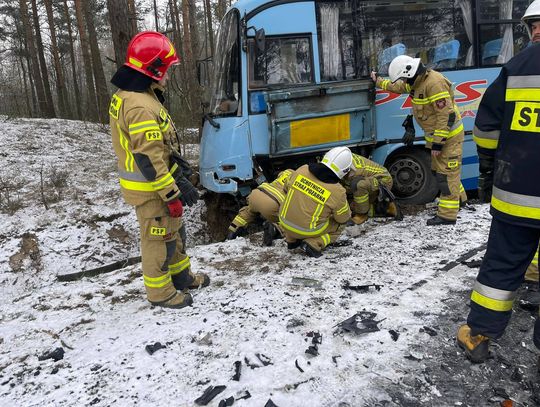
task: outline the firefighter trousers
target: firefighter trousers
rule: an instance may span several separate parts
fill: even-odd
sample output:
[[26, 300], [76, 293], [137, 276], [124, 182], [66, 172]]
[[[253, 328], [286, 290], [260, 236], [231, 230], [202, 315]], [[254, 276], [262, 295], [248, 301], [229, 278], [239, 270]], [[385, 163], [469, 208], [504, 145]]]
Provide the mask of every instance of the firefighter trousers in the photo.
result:
[[152, 302], [163, 302], [173, 297], [178, 289], [183, 289], [190, 285], [194, 278], [190, 268], [190, 258], [185, 254], [181, 233], [181, 218], [173, 218], [169, 216], [166, 204], [160, 200], [152, 200], [136, 207], [136, 213], [140, 228], [140, 244], [142, 263], [143, 278], [148, 300]]
[[362, 179], [356, 184], [356, 188], [353, 197], [353, 201], [350, 206], [351, 206], [352, 214], [367, 214], [371, 205], [375, 203], [379, 193], [379, 184], [386, 186], [390, 191], [393, 184], [391, 176], [385, 177], [374, 177], [367, 177]]
[[[503, 334], [510, 320], [513, 304], [517, 290], [523, 281], [526, 270], [534, 256], [539, 244], [540, 236], [540, 229], [512, 224], [493, 218], [488, 240], [486, 253], [482, 262], [471, 296], [471, 306], [467, 321], [472, 330], [473, 335], [481, 334], [490, 338], [497, 339]], [[535, 330], [535, 338], [540, 336], [540, 330]]]
[[335, 222], [333, 218], [330, 218], [328, 227], [320, 234], [316, 236], [306, 236], [289, 230], [285, 228], [280, 228], [280, 230], [285, 237], [286, 243], [293, 243], [299, 240], [303, 240], [312, 247], [318, 251], [321, 251], [330, 244], [336, 241], [345, 229], [346, 225]]
[[464, 133], [461, 133], [447, 140], [438, 156], [432, 156], [431, 165], [431, 169], [435, 174], [440, 194], [438, 206], [437, 215], [441, 218], [455, 221], [460, 207], [460, 199], [463, 203], [467, 201], [466, 193], [460, 181]]
[[238, 214], [237, 214], [229, 228], [230, 231], [236, 232], [240, 227], [244, 227], [255, 221], [260, 214], [264, 219], [274, 223], [278, 223], [279, 205], [278, 201], [260, 189], [254, 189], [247, 198], [247, 205], [241, 208]]

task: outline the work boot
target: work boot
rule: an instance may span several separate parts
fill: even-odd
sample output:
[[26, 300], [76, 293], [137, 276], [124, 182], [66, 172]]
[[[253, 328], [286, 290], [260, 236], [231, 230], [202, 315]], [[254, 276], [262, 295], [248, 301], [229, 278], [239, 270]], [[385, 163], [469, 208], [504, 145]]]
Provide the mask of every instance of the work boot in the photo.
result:
[[300, 246], [303, 251], [310, 257], [318, 258], [319, 257], [323, 254], [322, 253], [314, 248], [304, 241], [305, 242], [302, 242]]
[[271, 246], [273, 245], [273, 241], [281, 236], [279, 231], [275, 226], [273, 223], [266, 221], [263, 226], [263, 246]]
[[192, 305], [193, 301], [192, 296], [188, 293], [176, 292], [170, 299], [160, 302], [154, 302], [150, 301], [152, 305], [167, 308], [179, 309], [188, 306]]
[[182, 291], [186, 289], [193, 289], [205, 287], [209, 285], [210, 281], [209, 276], [203, 273], [194, 274], [190, 273], [189, 269], [185, 269], [180, 273], [172, 276], [172, 281], [174, 286], [178, 291]]
[[484, 363], [489, 357], [489, 338], [480, 334], [472, 336], [471, 329], [466, 323], [465, 325], [460, 326], [457, 333], [457, 344], [464, 350], [467, 357], [474, 363]]
[[442, 218], [438, 216], [434, 216], [433, 218], [428, 219], [426, 224], [429, 226], [451, 225], [455, 225], [456, 224], [456, 220], [449, 220]]
[[399, 206], [396, 202], [390, 202], [387, 209], [387, 216], [393, 217], [395, 220], [399, 220], [399, 221], [403, 220], [403, 215]]
[[353, 224], [358, 225], [362, 224], [366, 222], [368, 218], [368, 214], [367, 213], [365, 214], [357, 214], [353, 215], [351, 219], [353, 223]]
[[229, 229], [229, 231], [227, 235], [226, 240], [233, 240], [237, 238], [242, 232], [242, 227], [241, 229], [240, 227], [235, 230], [233, 230]]

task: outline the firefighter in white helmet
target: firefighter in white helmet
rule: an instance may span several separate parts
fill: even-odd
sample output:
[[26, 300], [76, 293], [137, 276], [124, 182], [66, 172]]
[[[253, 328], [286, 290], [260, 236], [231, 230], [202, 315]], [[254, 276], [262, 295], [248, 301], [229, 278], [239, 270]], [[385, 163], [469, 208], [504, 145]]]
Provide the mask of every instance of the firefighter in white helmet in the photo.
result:
[[352, 160], [352, 153], [348, 147], [336, 147], [327, 152], [320, 163], [305, 164], [291, 174], [284, 186], [285, 199], [280, 208], [279, 223], [284, 233], [289, 249], [300, 247], [309, 257], [319, 257], [322, 250], [330, 244], [336, 241], [345, 228], [351, 216], [351, 212], [344, 187], [340, 184], [340, 180], [351, 170]]
[[[400, 55], [392, 60], [389, 67], [389, 80], [378, 77], [375, 71], [371, 73], [372, 79], [376, 82], [376, 86], [390, 92], [410, 94], [413, 107], [413, 116], [425, 132], [426, 147], [431, 151], [431, 168], [435, 173], [440, 193], [440, 197], [436, 216], [427, 221], [427, 225], [438, 225], [455, 224], [460, 206], [460, 200], [463, 205], [467, 199], [465, 192], [460, 180], [464, 132], [463, 125], [459, 111], [455, 102], [451, 82], [439, 72], [426, 68], [421, 62], [420, 58], [414, 58], [404, 55]], [[403, 140], [405, 144], [410, 145], [414, 142], [414, 134], [408, 130], [415, 129], [410, 119], [403, 123], [407, 130]]]
[[521, 20], [524, 24], [528, 32], [530, 38], [533, 43], [540, 43], [540, 0], [534, 0], [529, 6], [523, 16]]

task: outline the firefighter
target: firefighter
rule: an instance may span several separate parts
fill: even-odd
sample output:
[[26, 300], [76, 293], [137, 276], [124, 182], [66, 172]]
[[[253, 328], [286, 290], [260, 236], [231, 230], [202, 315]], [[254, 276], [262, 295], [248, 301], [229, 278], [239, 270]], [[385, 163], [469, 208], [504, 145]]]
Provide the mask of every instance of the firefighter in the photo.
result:
[[[386, 168], [362, 156], [356, 154], [352, 154], [353, 162], [351, 170], [347, 176], [342, 179], [342, 183], [346, 189], [348, 196], [352, 197], [350, 204], [352, 212], [352, 216], [351, 220], [356, 224], [362, 224], [367, 220], [370, 212], [374, 214], [374, 207], [381, 191], [386, 191], [390, 193], [393, 183], [391, 175]], [[396, 217], [399, 217], [400, 213], [398, 206], [392, 199], [390, 202], [385, 202], [384, 215]]]
[[532, 43], [540, 43], [540, 0], [534, 0], [529, 6], [523, 16], [521, 20], [525, 26], [527, 30], [530, 37]]
[[[526, 270], [533, 259], [539, 245], [540, 235], [540, 182], [540, 168], [537, 157], [540, 150], [540, 105], [538, 98], [540, 87], [537, 79], [540, 74], [540, 45], [536, 44], [526, 48], [504, 65], [499, 75], [486, 91], [479, 106], [473, 134], [478, 149], [480, 173], [479, 180], [479, 197], [485, 201], [491, 200], [492, 223], [485, 256], [472, 291], [470, 309], [466, 324], [461, 326], [457, 333], [457, 342], [473, 362], [484, 362], [489, 356], [489, 341], [502, 336], [510, 318], [517, 289], [523, 281]], [[540, 319], [537, 318], [534, 329], [534, 344], [540, 349]]]
[[121, 191], [126, 203], [134, 206], [140, 228], [140, 238], [143, 278], [148, 300], [154, 305], [171, 308], [181, 308], [192, 304], [192, 298], [186, 289], [209, 285], [209, 277], [204, 274], [193, 274], [190, 269], [190, 258], [186, 255], [183, 241], [181, 237], [183, 204], [192, 205], [198, 200], [198, 192], [188, 180], [190, 169], [179, 153], [179, 142], [172, 120], [163, 104], [163, 92], [168, 79], [168, 68], [179, 63], [175, 49], [167, 37], [157, 32], [146, 31], [134, 36], [128, 46], [125, 64], [114, 75], [110, 82], [120, 89], [112, 96], [109, 110], [113, 146], [117, 157]]
[[289, 249], [300, 247], [309, 257], [320, 257], [324, 248], [338, 239], [350, 218], [351, 212], [344, 187], [338, 182], [351, 170], [352, 160], [352, 154], [348, 147], [336, 147], [327, 152], [320, 163], [305, 164], [291, 174], [284, 186], [286, 196], [279, 213], [279, 224], [284, 233]]
[[287, 169], [278, 173], [278, 177], [271, 183], [265, 182], [251, 192], [247, 199], [248, 205], [242, 207], [231, 223], [227, 237], [227, 240], [235, 239], [247, 225], [255, 221], [260, 216], [265, 219], [263, 237], [263, 245], [267, 246], [271, 246], [275, 238], [281, 236], [275, 225], [279, 220], [278, 215], [280, 206], [284, 201], [285, 197], [284, 188], [284, 184], [292, 173], [292, 169]]
[[[431, 152], [431, 168], [435, 174], [440, 192], [440, 197], [436, 216], [427, 221], [427, 225], [442, 225], [455, 224], [460, 206], [460, 199], [463, 206], [467, 200], [465, 191], [460, 181], [461, 166], [464, 135], [463, 125], [459, 111], [455, 103], [451, 82], [439, 72], [426, 68], [421, 62], [420, 58], [414, 58], [404, 55], [400, 55], [392, 60], [389, 67], [389, 74], [390, 80], [378, 77], [375, 71], [371, 73], [372, 79], [376, 82], [376, 86], [390, 92], [397, 93], [409, 93], [411, 98], [414, 117], [425, 133], [426, 146]], [[403, 141], [409, 146], [414, 142], [414, 127], [411, 118], [404, 123], [406, 131]]]

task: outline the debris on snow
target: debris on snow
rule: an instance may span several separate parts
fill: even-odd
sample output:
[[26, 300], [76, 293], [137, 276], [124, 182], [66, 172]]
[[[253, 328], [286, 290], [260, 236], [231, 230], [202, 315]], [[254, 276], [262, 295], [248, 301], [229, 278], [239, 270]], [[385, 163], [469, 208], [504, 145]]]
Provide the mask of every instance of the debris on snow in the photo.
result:
[[349, 332], [358, 335], [365, 333], [378, 332], [380, 329], [377, 324], [383, 321], [375, 321], [374, 318], [377, 314], [372, 312], [362, 311], [357, 313], [351, 317], [341, 322], [336, 326], [345, 332]]
[[313, 288], [318, 288], [316, 289], [322, 288], [322, 282], [318, 280], [310, 278], [300, 277], [293, 277], [290, 284], [296, 286], [301, 286]]
[[42, 355], [38, 357], [38, 361], [42, 361], [50, 359], [54, 360], [55, 362], [63, 359], [65, 352], [63, 348], [62, 347], [58, 347], [52, 351], [46, 352]]
[[241, 361], [235, 361], [234, 364], [235, 373], [234, 374], [232, 377], [233, 382], [234, 381], [238, 381], [240, 380], [241, 372], [241, 365], [242, 365]]
[[226, 389], [226, 386], [222, 385], [217, 385], [219, 386], [210, 386], [205, 390], [201, 396], [194, 401], [197, 405], [201, 406], [205, 406], [212, 401], [215, 397]]
[[375, 284], [353, 285], [352, 286], [348, 280], [345, 280], [342, 286], [343, 289], [346, 289], [360, 292], [364, 293], [365, 292], [369, 292], [371, 288], [379, 292], [383, 285], [377, 284]]
[[155, 342], [157, 343], [147, 345], [145, 346], [145, 350], [147, 351], [149, 355], [152, 355], [157, 351], [161, 349], [166, 348], [166, 346], [161, 344], [160, 342]]

